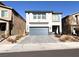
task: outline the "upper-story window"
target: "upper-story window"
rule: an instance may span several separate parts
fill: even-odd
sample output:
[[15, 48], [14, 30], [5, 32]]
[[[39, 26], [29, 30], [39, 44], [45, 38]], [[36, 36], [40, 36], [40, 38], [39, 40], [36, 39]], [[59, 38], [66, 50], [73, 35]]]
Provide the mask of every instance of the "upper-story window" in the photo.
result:
[[60, 18], [58, 14], [54, 14], [53, 16], [52, 14], [52, 21], [60, 21]]
[[37, 14], [33, 14], [33, 19], [37, 19]]
[[8, 15], [8, 11], [6, 10], [2, 10], [1, 13], [1, 17], [7, 17]]
[[41, 19], [41, 14], [38, 14], [37, 18], [38, 16], [38, 19]]
[[46, 14], [42, 14], [42, 19], [46, 19]]
[[46, 19], [46, 13], [34, 13], [33, 15], [33, 19]]

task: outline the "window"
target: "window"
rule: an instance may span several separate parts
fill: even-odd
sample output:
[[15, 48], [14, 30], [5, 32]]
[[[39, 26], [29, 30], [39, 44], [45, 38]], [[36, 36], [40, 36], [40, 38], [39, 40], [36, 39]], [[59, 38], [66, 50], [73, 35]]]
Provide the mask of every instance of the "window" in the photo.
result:
[[1, 13], [1, 17], [7, 17], [7, 13], [8, 15], [7, 10], [2, 10]]
[[41, 19], [41, 14], [38, 14], [38, 19]]
[[33, 14], [33, 19], [46, 19], [46, 13], [35, 13], [37, 14]]
[[46, 14], [42, 14], [42, 19], [46, 19]]
[[33, 19], [37, 19], [37, 14], [33, 14]]
[[58, 14], [54, 14], [53, 16], [52, 14], [52, 21], [60, 21], [60, 18]]

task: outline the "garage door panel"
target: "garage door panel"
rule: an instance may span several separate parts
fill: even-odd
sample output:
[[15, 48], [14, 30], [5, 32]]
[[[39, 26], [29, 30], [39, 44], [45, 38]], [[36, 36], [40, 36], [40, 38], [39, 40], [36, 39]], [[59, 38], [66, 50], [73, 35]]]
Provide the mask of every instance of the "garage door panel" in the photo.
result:
[[30, 35], [48, 35], [48, 28], [30, 28]]

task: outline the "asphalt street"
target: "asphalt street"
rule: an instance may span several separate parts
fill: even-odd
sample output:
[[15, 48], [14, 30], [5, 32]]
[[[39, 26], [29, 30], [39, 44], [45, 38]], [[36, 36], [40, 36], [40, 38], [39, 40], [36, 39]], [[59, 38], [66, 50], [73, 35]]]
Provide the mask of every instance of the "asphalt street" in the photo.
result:
[[0, 57], [79, 57], [79, 49], [68, 49], [64, 50], [53, 50], [43, 51], [39, 51], [27, 52], [20, 52], [8, 53], [2, 53], [1, 52]]

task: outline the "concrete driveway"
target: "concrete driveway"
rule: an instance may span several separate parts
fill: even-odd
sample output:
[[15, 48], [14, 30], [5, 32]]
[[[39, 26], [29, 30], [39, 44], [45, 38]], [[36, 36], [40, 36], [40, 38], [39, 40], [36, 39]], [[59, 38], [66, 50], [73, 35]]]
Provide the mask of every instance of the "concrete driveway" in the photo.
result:
[[57, 43], [56, 38], [53, 37], [52, 39], [49, 35], [33, 35], [31, 36], [29, 35], [25, 37], [20, 43], [20, 44], [33, 43], [56, 43], [56, 41]]

